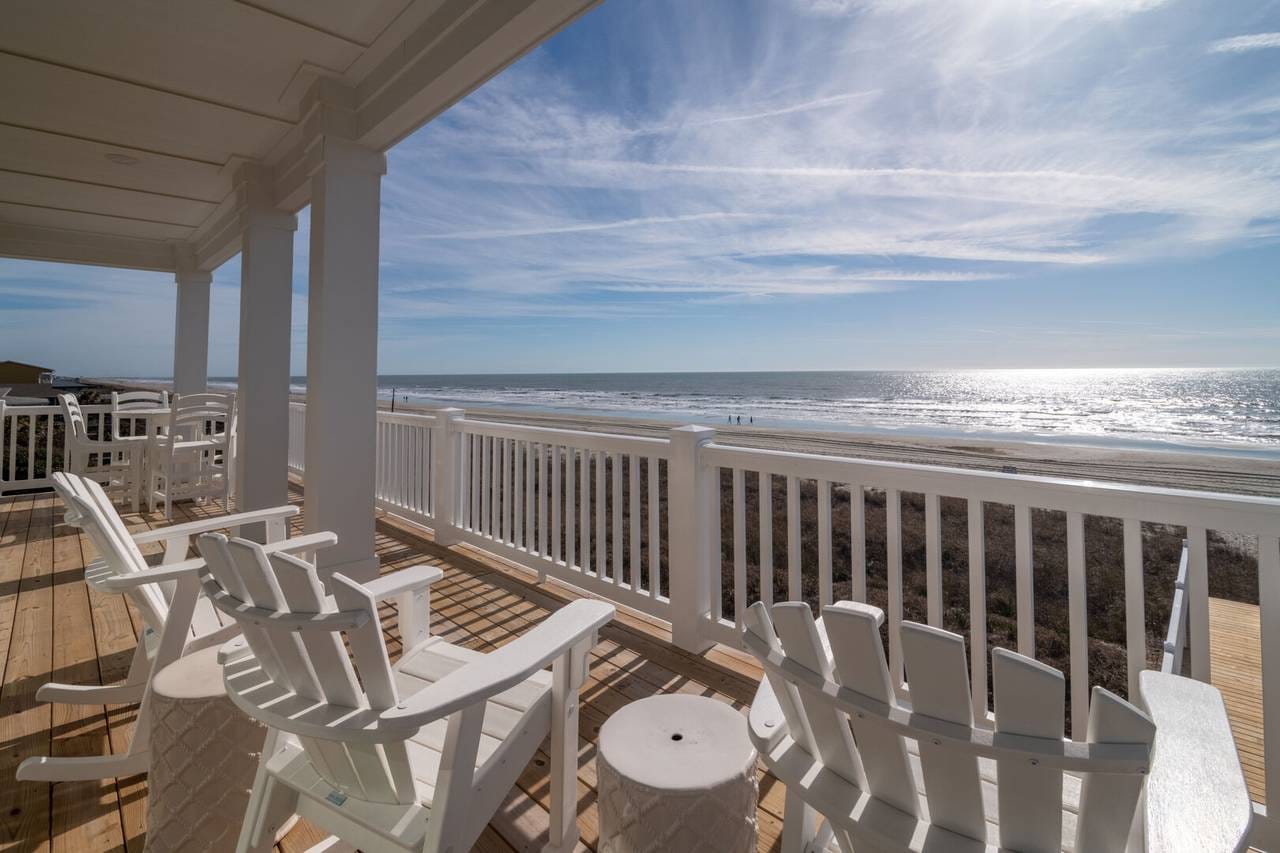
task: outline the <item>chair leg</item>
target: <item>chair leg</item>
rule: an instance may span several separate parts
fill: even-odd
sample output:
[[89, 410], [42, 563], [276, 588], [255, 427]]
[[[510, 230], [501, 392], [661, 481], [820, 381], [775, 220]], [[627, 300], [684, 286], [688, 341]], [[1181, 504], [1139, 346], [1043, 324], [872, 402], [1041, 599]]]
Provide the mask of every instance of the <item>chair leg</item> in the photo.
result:
[[274, 845], [278, 822], [276, 818], [282, 814], [292, 815], [296, 811], [297, 793], [281, 783], [265, 769], [274, 752], [264, 748], [237, 845], [237, 853], [270, 853]]
[[817, 816], [814, 809], [798, 797], [788, 792], [785, 799], [784, 817], [782, 839], [782, 853], [814, 853], [813, 844], [817, 837]]

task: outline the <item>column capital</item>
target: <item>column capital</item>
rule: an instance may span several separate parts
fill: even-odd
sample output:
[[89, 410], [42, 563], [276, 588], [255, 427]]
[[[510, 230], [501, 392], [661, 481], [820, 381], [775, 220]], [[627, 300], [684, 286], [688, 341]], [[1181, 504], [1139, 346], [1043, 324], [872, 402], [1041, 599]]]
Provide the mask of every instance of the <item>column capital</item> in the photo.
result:
[[212, 280], [212, 272], [198, 268], [196, 260], [196, 253], [194, 247], [186, 243], [174, 244], [175, 281], [178, 285], [191, 284], [210, 284]]
[[325, 133], [316, 136], [308, 147], [306, 154], [306, 170], [308, 175], [314, 176], [327, 169], [334, 169], [344, 173], [361, 173], [381, 176], [387, 174], [386, 156], [382, 153], [336, 135]]
[[241, 231], [253, 226], [261, 226], [290, 231], [297, 230], [297, 216], [282, 211], [275, 205], [274, 190], [274, 171], [262, 164], [254, 162], [244, 162], [236, 168], [232, 177], [235, 200], [235, 208]]

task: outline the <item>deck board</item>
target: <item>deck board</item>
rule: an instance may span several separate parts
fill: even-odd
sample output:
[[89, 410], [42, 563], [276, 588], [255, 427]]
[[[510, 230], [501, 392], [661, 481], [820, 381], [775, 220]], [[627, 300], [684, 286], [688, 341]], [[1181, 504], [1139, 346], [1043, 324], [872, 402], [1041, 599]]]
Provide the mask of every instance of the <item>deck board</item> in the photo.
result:
[[1209, 602], [1210, 620], [1210, 659], [1211, 681], [1222, 693], [1250, 793], [1255, 802], [1265, 804], [1265, 788], [1262, 717], [1260, 621], [1258, 606], [1212, 598]]
[[[0, 801], [15, 804], [0, 814], [0, 847], [17, 850], [102, 851], [140, 851], [145, 843], [146, 785], [143, 778], [52, 786], [13, 782], [13, 770], [22, 758], [33, 754], [89, 754], [127, 747], [137, 707], [50, 707], [34, 703], [34, 691], [47, 680], [116, 682], [125, 677], [141, 621], [123, 597], [95, 594], [82, 583], [82, 566], [94, 553], [86, 537], [60, 524], [60, 510], [51, 494], [0, 499]], [[759, 668], [745, 655], [720, 647], [698, 657], [674, 647], [664, 626], [643, 616], [622, 613], [602, 631], [584, 692], [579, 732], [579, 824], [583, 850], [594, 850], [598, 836], [595, 763], [596, 739], [606, 718], [628, 703], [656, 693], [677, 692], [709, 696], [745, 712], [759, 677]], [[580, 593], [555, 583], [538, 584], [530, 573], [468, 547], [438, 547], [424, 531], [385, 516], [378, 521], [376, 546], [384, 573], [423, 563], [442, 566], [445, 578], [432, 588], [432, 631], [462, 645], [487, 652], [513, 640]], [[1257, 607], [1213, 599], [1210, 603], [1213, 681], [1224, 694], [1249, 787], [1256, 801], [1264, 802]], [[485, 853], [538, 850], [547, 833], [548, 755], [540, 750], [474, 848]], [[784, 787], [761, 770], [760, 851], [780, 850]], [[301, 823], [277, 848], [282, 853], [297, 853], [321, 838], [314, 828]], [[382, 610], [389, 649], [399, 654], [395, 608], [389, 605]], [[126, 515], [130, 529], [163, 525], [160, 516]], [[181, 506], [176, 522], [216, 514], [216, 510]], [[303, 529], [300, 517], [291, 523], [295, 532]]]

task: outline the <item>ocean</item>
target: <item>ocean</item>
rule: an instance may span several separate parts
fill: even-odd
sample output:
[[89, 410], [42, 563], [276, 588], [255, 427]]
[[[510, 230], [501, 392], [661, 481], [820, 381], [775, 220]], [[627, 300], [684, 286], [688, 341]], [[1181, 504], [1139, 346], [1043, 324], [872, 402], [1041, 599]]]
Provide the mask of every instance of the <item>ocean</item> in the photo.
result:
[[[399, 402], [588, 415], [626, 416], [718, 425], [740, 416], [743, 425], [906, 435], [948, 436], [1237, 453], [1280, 459], [1280, 369], [1052, 369], [1044, 370], [627, 373], [463, 375], [380, 375], [380, 397], [388, 400], [394, 387]], [[297, 377], [294, 391], [305, 392], [305, 378]]]

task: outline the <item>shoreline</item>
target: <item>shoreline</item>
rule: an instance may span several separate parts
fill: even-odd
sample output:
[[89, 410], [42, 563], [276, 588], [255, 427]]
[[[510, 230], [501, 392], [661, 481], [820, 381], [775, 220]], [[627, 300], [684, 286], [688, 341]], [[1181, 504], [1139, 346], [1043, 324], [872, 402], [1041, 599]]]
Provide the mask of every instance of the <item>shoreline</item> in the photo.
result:
[[[940, 466], [999, 471], [1012, 473], [1128, 483], [1139, 485], [1280, 497], [1280, 462], [1191, 452], [1115, 449], [1073, 445], [923, 436], [886, 437], [881, 435], [816, 430], [726, 425], [715, 427], [718, 437], [735, 446]], [[658, 437], [682, 422], [602, 416], [584, 416], [479, 408], [465, 410], [469, 416], [500, 422], [567, 429]], [[398, 404], [397, 410], [431, 411], [434, 407]]]
[[[1280, 460], [1207, 452], [1155, 449], [1135, 449], [957, 436], [901, 436], [816, 429], [726, 425], [713, 425], [724, 442], [743, 447], [1025, 474], [1271, 497], [1280, 497]], [[465, 408], [468, 416], [505, 423], [661, 438], [671, 427], [685, 425], [680, 421], [606, 415], [588, 415], [481, 407]], [[410, 402], [396, 404], [396, 412], [432, 412], [441, 406]], [[165, 383], [129, 383], [84, 379], [88, 383], [109, 387], [164, 387]], [[390, 410], [390, 402], [378, 400], [379, 410]], [[292, 401], [305, 402], [305, 395], [292, 394]]]

